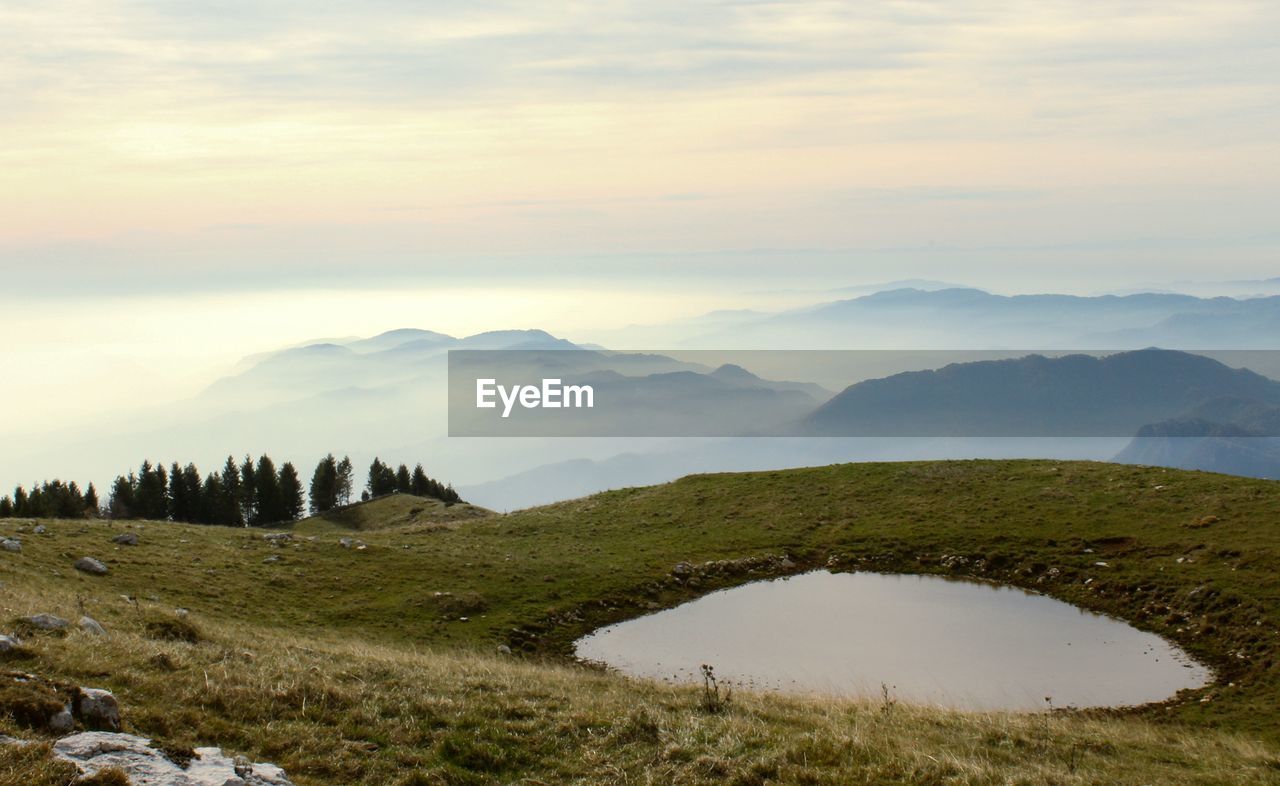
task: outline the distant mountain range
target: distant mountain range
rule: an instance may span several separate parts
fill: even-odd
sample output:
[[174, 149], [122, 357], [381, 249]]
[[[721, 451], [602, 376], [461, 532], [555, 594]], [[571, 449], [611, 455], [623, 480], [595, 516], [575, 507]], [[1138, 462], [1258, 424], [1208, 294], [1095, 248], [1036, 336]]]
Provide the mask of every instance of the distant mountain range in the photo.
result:
[[1117, 462], [1202, 470], [1261, 478], [1280, 479], [1280, 409], [1253, 399], [1231, 397], [1212, 400], [1191, 410], [1185, 416], [1143, 426], [1132, 441], [1115, 458]]
[[683, 344], [720, 348], [770, 348], [1091, 349], [1136, 349], [1152, 345], [1188, 349], [1273, 349], [1280, 334], [1280, 296], [1247, 299], [1203, 298], [1178, 294], [1150, 293], [1090, 297], [1052, 294], [1003, 296], [969, 288], [926, 290], [906, 287], [743, 321], [724, 329], [709, 325], [705, 333], [692, 333]]
[[955, 363], [936, 370], [908, 372], [853, 384], [804, 419], [800, 433], [818, 436], [981, 437], [986, 436], [1129, 436], [1147, 424], [1176, 417], [1214, 399], [1235, 398], [1280, 407], [1280, 383], [1246, 369], [1233, 369], [1213, 359], [1185, 352], [1149, 349], [1097, 357], [1079, 354], [1051, 358], [1035, 354], [1016, 359]]
[[[1084, 456], [1107, 459], [1147, 425], [1146, 448], [1126, 449], [1121, 458], [1257, 474], [1267, 472], [1266, 441], [1225, 428], [1280, 433], [1259, 419], [1280, 405], [1273, 381], [1226, 367], [1243, 366], [1280, 379], [1280, 352], [1222, 364], [1204, 357], [1140, 352], [1114, 361], [1056, 358], [1055, 350], [1139, 350], [1145, 347], [1271, 349], [1280, 333], [1280, 296], [1242, 300], [1165, 294], [1089, 297], [1054, 295], [1002, 296], [932, 281], [777, 313], [731, 309], [657, 326], [594, 333], [573, 341], [541, 330], [500, 330], [459, 337], [411, 327], [368, 337], [334, 337], [247, 357], [191, 401], [149, 404], [94, 428], [39, 435], [38, 445], [19, 454], [0, 451], [0, 474], [12, 483], [40, 476], [68, 476], [104, 482], [142, 458], [194, 460], [206, 469], [232, 452], [267, 452], [305, 464], [333, 449], [365, 464], [376, 454], [389, 461], [425, 462], [432, 473], [461, 485], [495, 492], [498, 479], [522, 477], [530, 494], [509, 497], [549, 501], [604, 488], [669, 477], [672, 472], [781, 466], [872, 458], [988, 455], [975, 439], [958, 446], [953, 437], [975, 433], [1103, 433], [1118, 437]], [[575, 374], [595, 374], [599, 385], [635, 389], [644, 407], [656, 411], [674, 390], [700, 401], [692, 411], [724, 433], [775, 433], [786, 423], [802, 423], [806, 433], [925, 434], [904, 451], [863, 442], [836, 449], [764, 440], [709, 449], [704, 442], [675, 442], [652, 454], [653, 443], [638, 439], [486, 440], [446, 439], [446, 357], [449, 349], [568, 349]], [[693, 349], [893, 348], [929, 351], [905, 366], [867, 362], [864, 374], [814, 376], [763, 369], [751, 361], [691, 362]], [[944, 368], [947, 349], [1018, 350], [1018, 361]], [[1175, 428], [1205, 442], [1193, 450], [1185, 443], [1153, 449], [1151, 439], [1168, 439]], [[1060, 454], [1069, 448], [1040, 441], [1022, 448], [1043, 456]], [[597, 345], [640, 347], [646, 351], [609, 352]], [[572, 461], [591, 461], [593, 469], [563, 467]], [[1098, 363], [1134, 364], [1113, 373]], [[902, 368], [937, 369], [890, 376]], [[1022, 357], [1039, 346], [1045, 358]]]

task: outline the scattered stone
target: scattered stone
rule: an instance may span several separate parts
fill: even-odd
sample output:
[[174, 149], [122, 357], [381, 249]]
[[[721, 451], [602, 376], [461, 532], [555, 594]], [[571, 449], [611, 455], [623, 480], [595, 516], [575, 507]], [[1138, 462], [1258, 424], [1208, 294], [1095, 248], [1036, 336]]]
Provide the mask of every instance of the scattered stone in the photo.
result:
[[148, 659], [148, 663], [155, 668], [168, 672], [176, 671], [180, 668], [177, 662], [166, 653], [161, 652], [153, 655]]
[[683, 576], [691, 574], [695, 568], [690, 562], [680, 562], [675, 565], [671, 571], [672, 574], [678, 576]]
[[103, 576], [108, 572], [108, 568], [104, 563], [97, 559], [87, 556], [79, 558], [74, 564], [75, 569], [93, 575]]
[[275, 563], [279, 562], [281, 559], [280, 555], [274, 554], [263, 559], [262, 561], [264, 564]]
[[22, 618], [24, 622], [37, 629], [49, 631], [63, 630], [69, 626], [69, 622], [62, 618], [46, 613], [41, 613]]
[[93, 730], [116, 731], [120, 729], [120, 711], [118, 703], [113, 694], [106, 690], [81, 687], [77, 692], [73, 705], [73, 713], [80, 721], [85, 728]]
[[339, 539], [339, 545], [344, 548], [360, 550], [364, 550], [367, 548], [365, 543], [363, 541], [347, 537]]
[[93, 635], [102, 636], [106, 636], [106, 631], [98, 621], [86, 615], [80, 618], [77, 624], [80, 629], [85, 632]]
[[277, 533], [269, 533], [263, 535], [263, 539], [275, 545], [285, 542], [291, 541], [293, 537], [291, 533], [283, 532]]
[[503, 655], [512, 655], [512, 650], [508, 645], [502, 644], [497, 647], [498, 654]]
[[21, 647], [21, 642], [17, 637], [0, 634], [0, 654], [9, 653]]
[[21, 542], [19, 540], [11, 538], [5, 538], [0, 541], [0, 548], [6, 551], [20, 553], [22, 550]]
[[196, 748], [194, 757], [185, 769], [169, 759], [160, 751], [151, 747], [149, 739], [128, 734], [104, 732], [86, 732], [61, 738], [52, 746], [56, 757], [74, 764], [83, 774], [91, 775], [101, 770], [113, 767], [123, 770], [135, 786], [293, 786], [282, 769], [272, 764], [252, 763], [227, 756], [217, 747]]
[[50, 717], [47, 722], [47, 728], [52, 732], [61, 734], [71, 731], [74, 727], [74, 716], [69, 705]]
[[190, 613], [188, 609], [183, 607], [179, 607], [175, 609], [175, 614], [179, 617], [187, 617]]
[[122, 533], [112, 538], [113, 543], [121, 545], [134, 546], [138, 545], [139, 539], [136, 533], [128, 532], [130, 533]]
[[41, 535], [45, 533], [46, 529], [45, 525], [41, 524], [36, 526], [33, 530], [34, 534]]

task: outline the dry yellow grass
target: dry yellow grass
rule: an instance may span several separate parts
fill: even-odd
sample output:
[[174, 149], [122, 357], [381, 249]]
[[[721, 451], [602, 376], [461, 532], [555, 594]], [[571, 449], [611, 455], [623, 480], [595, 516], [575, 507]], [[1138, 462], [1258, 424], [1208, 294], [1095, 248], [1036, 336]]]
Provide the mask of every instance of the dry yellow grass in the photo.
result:
[[[953, 712], [901, 705], [794, 698], [738, 692], [724, 713], [705, 713], [697, 689], [638, 682], [563, 664], [540, 663], [466, 650], [436, 651], [361, 642], [327, 634], [281, 636], [251, 623], [195, 619], [203, 640], [194, 644], [150, 638], [142, 620], [167, 612], [144, 603], [142, 610], [120, 609], [106, 640], [79, 632], [31, 640], [32, 656], [9, 666], [116, 690], [129, 729], [170, 745], [214, 744], [286, 767], [299, 784], [600, 783], [618, 784], [785, 783], [844, 784], [1142, 784], [1276, 783], [1280, 762], [1264, 745], [1238, 736], [1149, 723], [1138, 719]], [[37, 749], [0, 749], [0, 783], [66, 784], [66, 772]], [[75, 608], [74, 596], [6, 589], [5, 614]], [[9, 724], [2, 731], [29, 737], [37, 735]]]

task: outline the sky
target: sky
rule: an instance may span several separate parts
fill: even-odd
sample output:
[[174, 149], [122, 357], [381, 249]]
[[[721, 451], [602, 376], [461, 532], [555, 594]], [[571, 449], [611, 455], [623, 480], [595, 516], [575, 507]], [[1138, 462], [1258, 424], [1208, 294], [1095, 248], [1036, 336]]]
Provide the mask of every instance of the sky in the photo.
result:
[[234, 357], [313, 336], [367, 334], [400, 322], [454, 333], [486, 327], [611, 327], [751, 304], [755, 292], [811, 290], [908, 277], [940, 278], [1002, 291], [1097, 291], [1186, 280], [1270, 278], [1280, 240], [1280, 7], [1271, 2], [666, 2], [247, 2], [33, 2], [0, 5], [0, 333], [9, 338], [3, 359], [27, 380], [4, 391], [7, 409], [52, 418], [71, 378], [116, 380], [95, 397], [131, 399], [142, 377], [189, 388]]

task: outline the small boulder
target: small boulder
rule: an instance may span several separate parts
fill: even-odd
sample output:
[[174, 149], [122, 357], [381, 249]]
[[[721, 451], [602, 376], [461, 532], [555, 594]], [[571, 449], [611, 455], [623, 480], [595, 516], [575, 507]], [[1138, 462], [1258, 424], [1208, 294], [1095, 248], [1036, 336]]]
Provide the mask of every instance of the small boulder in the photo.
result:
[[503, 655], [512, 655], [512, 650], [508, 645], [502, 644], [497, 647], [498, 654]]
[[120, 727], [120, 712], [119, 705], [113, 694], [106, 690], [81, 687], [77, 692], [73, 705], [73, 713], [85, 727], [92, 730], [117, 731]]
[[121, 545], [134, 546], [138, 545], [139, 539], [138, 534], [131, 532], [119, 534], [112, 538], [113, 543]]
[[21, 648], [21, 642], [17, 637], [0, 634], [0, 654], [5, 654]]
[[281, 561], [281, 558], [279, 554], [273, 554], [263, 559], [262, 562], [266, 564], [276, 563]]
[[688, 562], [680, 562], [673, 567], [671, 571], [672, 574], [678, 576], [684, 576], [692, 574], [694, 570], [694, 566]]
[[162, 751], [152, 747], [149, 739], [128, 734], [93, 731], [67, 736], [54, 743], [53, 749], [55, 757], [72, 763], [86, 776], [108, 768], [118, 768], [126, 773], [131, 783], [175, 786], [293, 786], [283, 770], [272, 764], [254, 763], [227, 756], [218, 748], [208, 747], [197, 748], [187, 767], [180, 766], [166, 757]]
[[96, 558], [85, 556], [77, 560], [74, 564], [75, 569], [88, 574], [100, 576], [105, 575], [108, 571], [108, 566]]
[[291, 541], [293, 537], [291, 533], [283, 532], [277, 533], [269, 533], [263, 535], [263, 539], [275, 545], [278, 545], [285, 542]]
[[22, 618], [22, 621], [31, 626], [38, 629], [48, 631], [54, 631], [66, 629], [69, 625], [68, 621], [62, 618], [46, 613], [40, 613], [38, 614], [29, 616]]
[[40, 535], [46, 533], [46, 527], [42, 524], [37, 526], [33, 529], [34, 534]]
[[102, 636], [106, 635], [106, 631], [100, 623], [89, 616], [85, 615], [78, 620], [78, 627], [83, 631], [92, 635]]
[[21, 542], [19, 540], [12, 538], [5, 538], [0, 541], [0, 548], [6, 551], [20, 553], [22, 550]]
[[69, 732], [74, 729], [74, 716], [69, 705], [53, 715], [48, 719], [47, 724], [48, 729], [53, 732], [58, 734]]

